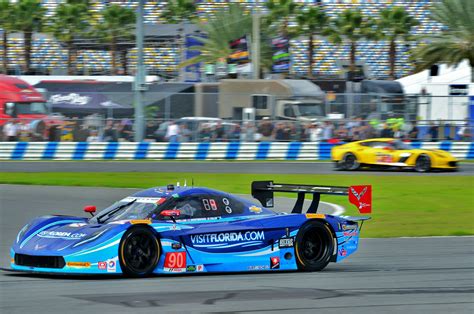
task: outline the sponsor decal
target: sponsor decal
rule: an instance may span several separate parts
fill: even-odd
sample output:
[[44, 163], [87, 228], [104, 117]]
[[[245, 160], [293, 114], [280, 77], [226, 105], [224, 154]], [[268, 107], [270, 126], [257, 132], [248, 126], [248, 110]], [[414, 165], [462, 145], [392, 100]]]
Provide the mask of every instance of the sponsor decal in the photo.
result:
[[130, 220], [130, 223], [133, 224], [151, 224], [151, 220], [149, 219], [137, 219], [135, 220]]
[[69, 224], [68, 227], [82, 227], [87, 225], [87, 223], [71, 223], [73, 224]]
[[88, 234], [82, 233], [76, 233], [61, 231], [42, 231], [37, 234], [38, 237], [47, 238], [59, 239], [70, 240], [75, 240], [80, 239], [86, 236]]
[[248, 267], [248, 270], [268, 270], [269, 268], [269, 266], [267, 265], [253, 265]]
[[279, 269], [280, 267], [280, 258], [278, 257], [271, 257], [270, 260], [270, 269]]
[[110, 259], [106, 261], [107, 265], [107, 272], [116, 272], [116, 265], [117, 267], [115, 259]]
[[101, 270], [106, 270], [107, 268], [107, 262], [98, 262], [98, 269]]
[[338, 250], [339, 255], [343, 257], [347, 255], [347, 251], [345, 249], [343, 245], [339, 250], [339, 252]]
[[372, 187], [369, 185], [362, 185], [360, 186], [351, 186], [349, 189], [349, 202], [353, 204], [358, 207], [360, 213], [371, 213], [372, 205]]
[[73, 267], [88, 268], [92, 265], [91, 264], [90, 262], [67, 262], [67, 266], [69, 267]]
[[189, 265], [186, 267], [186, 271], [189, 272], [195, 272], [196, 270], [196, 266], [194, 265]]
[[42, 245], [36, 244], [35, 243], [34, 250], [40, 250], [46, 247], [46, 244]]
[[382, 163], [392, 163], [393, 161], [393, 156], [388, 154], [383, 154], [377, 153], [376, 156], [376, 161]]
[[256, 206], [253, 206], [249, 207], [249, 210], [254, 213], [258, 214], [262, 212], [262, 208]]
[[172, 252], [166, 254], [164, 264], [164, 271], [173, 272], [185, 272], [186, 270], [186, 252]]
[[312, 213], [308, 214], [305, 214], [306, 218], [311, 219], [324, 219], [327, 217], [323, 214], [317, 214]]
[[53, 95], [49, 98], [49, 102], [56, 104], [66, 103], [76, 105], [81, 105], [79, 106], [85, 105], [91, 100], [91, 96], [83, 96], [79, 94], [75, 93], [71, 93], [67, 94], [63, 94], [65, 95], [57, 94]]
[[287, 248], [294, 247], [294, 238], [283, 238], [279, 239], [279, 248]]
[[238, 232], [220, 233], [216, 233], [195, 235], [191, 235], [191, 240], [193, 244], [204, 244], [223, 243], [244, 242], [261, 241], [265, 240], [264, 231], [248, 231], [244, 232]]
[[204, 266], [202, 265], [197, 265], [196, 270], [197, 272], [201, 272], [204, 271]]
[[175, 243], [172, 243], [171, 247], [176, 250], [181, 249], [182, 245], [182, 244], [178, 242], [173, 242]]
[[356, 231], [347, 231], [342, 233], [344, 234], [342, 235], [350, 237], [354, 236], [358, 236], [358, 232]]
[[356, 230], [358, 226], [359, 225], [353, 224], [354, 225], [349, 225], [343, 224], [342, 227], [343, 230]]

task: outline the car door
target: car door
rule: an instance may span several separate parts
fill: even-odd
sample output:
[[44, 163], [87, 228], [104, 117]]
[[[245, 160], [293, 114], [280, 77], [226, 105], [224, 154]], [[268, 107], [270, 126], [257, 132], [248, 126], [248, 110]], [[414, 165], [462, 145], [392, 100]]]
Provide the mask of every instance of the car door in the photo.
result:
[[393, 146], [390, 142], [382, 141], [373, 141], [364, 143], [367, 145], [364, 151], [364, 155], [363, 162], [370, 164], [390, 164], [395, 162], [397, 153]]
[[243, 215], [246, 211], [248, 205], [238, 199], [226, 194], [210, 194], [204, 193], [191, 197], [176, 204], [178, 209], [183, 213], [181, 223], [192, 225], [194, 228], [188, 232], [183, 237], [191, 261], [196, 265], [206, 265], [207, 271], [226, 271], [247, 270], [256, 265], [255, 261], [257, 257], [248, 256], [248, 253], [257, 251], [268, 245], [265, 238], [265, 233], [258, 219], [248, 219], [248, 216]]

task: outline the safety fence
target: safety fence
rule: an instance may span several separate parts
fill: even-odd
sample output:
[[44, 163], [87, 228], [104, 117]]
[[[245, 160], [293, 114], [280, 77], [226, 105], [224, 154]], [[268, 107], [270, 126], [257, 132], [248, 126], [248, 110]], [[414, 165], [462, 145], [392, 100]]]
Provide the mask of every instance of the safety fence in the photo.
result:
[[[119, 142], [0, 142], [0, 160], [330, 160], [331, 149], [335, 144], [324, 142], [239, 142], [211, 143], [207, 142], [193, 143]], [[412, 142], [411, 144], [414, 148], [433, 149], [440, 149], [451, 152], [457, 159], [474, 159], [474, 142], [456, 142], [444, 141], [442, 142]]]

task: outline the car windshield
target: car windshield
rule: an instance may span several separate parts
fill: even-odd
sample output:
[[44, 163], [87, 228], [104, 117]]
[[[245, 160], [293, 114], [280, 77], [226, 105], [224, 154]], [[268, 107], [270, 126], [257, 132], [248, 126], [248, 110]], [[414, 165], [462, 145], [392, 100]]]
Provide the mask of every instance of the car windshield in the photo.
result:
[[301, 103], [297, 105], [301, 116], [324, 116], [322, 104], [310, 103]]
[[30, 103], [15, 103], [17, 114], [47, 114], [48, 112], [46, 105], [46, 103], [38, 102], [34, 102]]
[[395, 140], [397, 141], [393, 141], [392, 144], [393, 145], [395, 149], [400, 150], [409, 150], [413, 149], [409, 144], [399, 140]]
[[167, 198], [152, 198], [128, 197], [116, 203], [101, 211], [89, 220], [92, 223], [102, 223], [121, 220], [144, 219], [150, 219], [148, 218], [156, 219], [156, 217], [164, 208], [167, 202]]

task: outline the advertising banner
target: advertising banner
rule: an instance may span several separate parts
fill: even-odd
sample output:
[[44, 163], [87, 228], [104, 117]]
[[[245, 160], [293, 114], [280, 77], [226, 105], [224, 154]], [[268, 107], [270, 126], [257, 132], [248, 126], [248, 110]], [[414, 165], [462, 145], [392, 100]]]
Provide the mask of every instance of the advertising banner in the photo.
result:
[[282, 73], [289, 72], [290, 68], [289, 39], [281, 36], [276, 38], [272, 39], [272, 53], [273, 51], [272, 60], [273, 64], [272, 67], [272, 73]]

